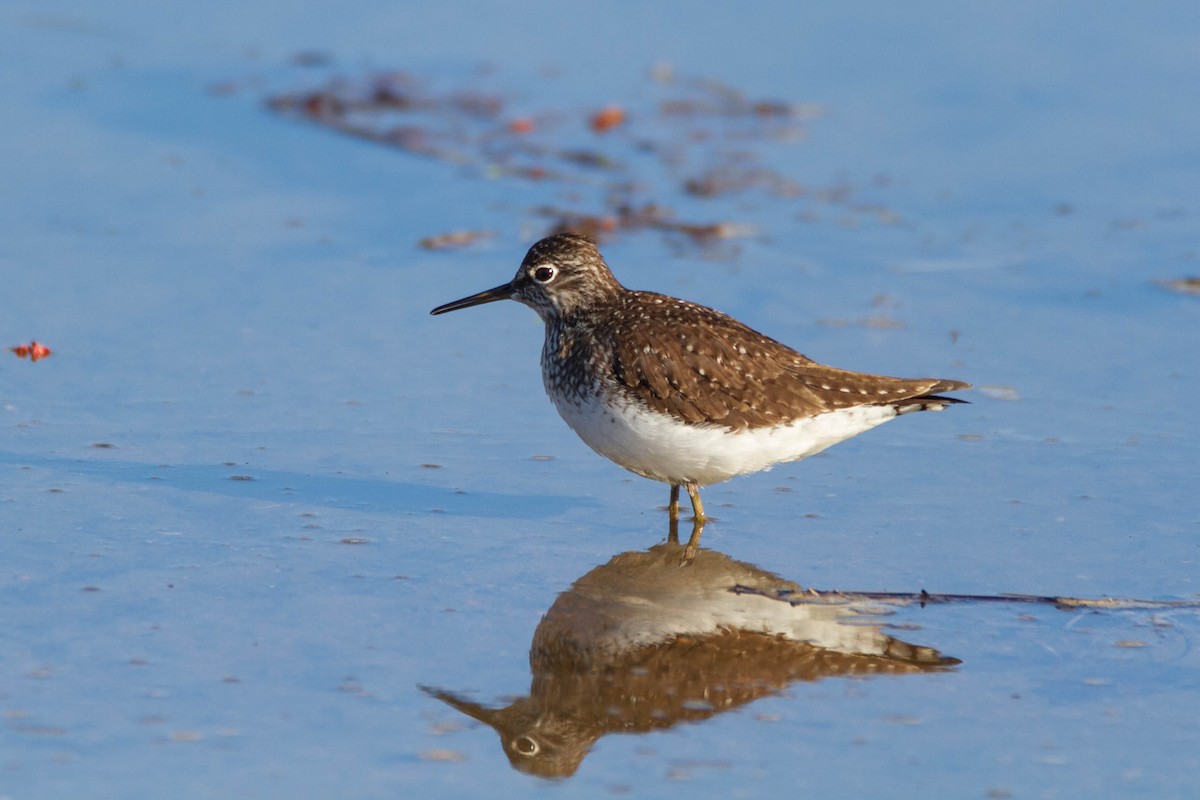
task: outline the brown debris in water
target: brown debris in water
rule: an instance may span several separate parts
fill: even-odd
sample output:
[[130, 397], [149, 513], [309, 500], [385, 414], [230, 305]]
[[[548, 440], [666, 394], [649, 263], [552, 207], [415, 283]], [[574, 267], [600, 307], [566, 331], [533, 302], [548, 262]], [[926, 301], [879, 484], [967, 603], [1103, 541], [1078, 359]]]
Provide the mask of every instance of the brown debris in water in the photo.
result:
[[592, 130], [599, 133], [605, 132], [622, 125], [626, 122], [626, 115], [624, 110], [620, 106], [610, 105], [593, 114], [590, 119], [589, 123]]
[[570, 232], [584, 235], [598, 242], [603, 242], [617, 232], [644, 229], [651, 229], [682, 234], [697, 243], [703, 244], [719, 239], [727, 239], [747, 235], [753, 231], [752, 227], [730, 223], [716, 223], [700, 224], [684, 222], [674, 219], [671, 210], [653, 203], [638, 207], [618, 205], [608, 214], [588, 214], [547, 206], [536, 209], [537, 214], [554, 218], [550, 233]]
[[[533, 213], [554, 218], [551, 231], [572, 230], [601, 240], [631, 230], [654, 230], [680, 235], [701, 246], [749, 234], [751, 227], [734, 221], [679, 219], [665, 201], [673, 198], [713, 201], [752, 193], [776, 202], [804, 198], [808, 207], [821, 204], [855, 208], [852, 190], [842, 182], [832, 187], [809, 186], [764, 164], [763, 145], [805, 141], [810, 123], [825, 114], [821, 106], [751, 96], [717, 80], [677, 75], [672, 67], [659, 65], [650, 72], [652, 98], [637, 107], [615, 102], [597, 109], [531, 109], [500, 93], [482, 88], [492, 73], [484, 70], [470, 77], [471, 88], [446, 87], [401, 71], [379, 71], [354, 78], [332, 77], [332, 59], [322, 53], [299, 53], [294, 60], [310, 82], [313, 73], [327, 75], [322, 84], [270, 96], [265, 103], [273, 112], [410, 154], [458, 165], [483, 178], [551, 182], [561, 189], [557, 202], [573, 208], [541, 207]], [[478, 232], [432, 235], [420, 240], [420, 247], [439, 250], [469, 245], [482, 236]], [[889, 219], [886, 208], [874, 205], [878, 221]], [[589, 204], [599, 209], [595, 213], [578, 210]]]
[[1159, 284], [1172, 291], [1187, 294], [1200, 295], [1200, 276], [1171, 279], [1159, 281]]
[[464, 248], [481, 240], [492, 238], [495, 234], [490, 231], [455, 231], [448, 233], [426, 237], [419, 241], [419, 246], [428, 250], [443, 250]]
[[23, 359], [28, 358], [32, 363], [48, 357], [54, 352], [47, 346], [36, 341], [32, 341], [28, 344], [22, 344], [8, 348], [10, 352], [12, 352], [18, 357]]

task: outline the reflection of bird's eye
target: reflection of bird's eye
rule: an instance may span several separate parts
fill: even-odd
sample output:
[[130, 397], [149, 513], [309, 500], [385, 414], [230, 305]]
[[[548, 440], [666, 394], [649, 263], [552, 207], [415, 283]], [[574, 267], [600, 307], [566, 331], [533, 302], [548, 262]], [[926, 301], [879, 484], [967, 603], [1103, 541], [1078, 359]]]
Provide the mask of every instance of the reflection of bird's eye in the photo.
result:
[[533, 276], [537, 282], [546, 283], [553, 279], [556, 273], [554, 268], [550, 266], [541, 266], [534, 271]]
[[536, 755], [540, 749], [540, 745], [533, 738], [526, 736], [522, 736], [513, 741], [513, 749], [517, 752], [523, 755], [528, 756]]

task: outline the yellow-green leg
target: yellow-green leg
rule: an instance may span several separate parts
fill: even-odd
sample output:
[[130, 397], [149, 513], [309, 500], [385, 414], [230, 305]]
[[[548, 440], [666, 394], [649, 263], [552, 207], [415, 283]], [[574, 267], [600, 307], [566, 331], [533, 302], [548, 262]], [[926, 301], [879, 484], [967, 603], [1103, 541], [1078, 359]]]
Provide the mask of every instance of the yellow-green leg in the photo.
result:
[[[688, 482], [684, 484], [687, 489], [692, 505], [695, 520], [702, 524], [708, 520], [704, 512], [699, 492], [699, 486], [693, 482]], [[678, 487], [672, 487], [676, 497], [678, 492]]]
[[678, 521], [680, 485], [676, 484], [672, 484], [670, 490], [670, 499], [668, 508], [669, 518], [672, 521]]
[[684, 557], [685, 562], [693, 561], [698, 553], [698, 546], [707, 518], [704, 513], [699, 493], [699, 488], [697, 484], [690, 482], [685, 484], [692, 504], [694, 515], [693, 528], [690, 538], [685, 548]]

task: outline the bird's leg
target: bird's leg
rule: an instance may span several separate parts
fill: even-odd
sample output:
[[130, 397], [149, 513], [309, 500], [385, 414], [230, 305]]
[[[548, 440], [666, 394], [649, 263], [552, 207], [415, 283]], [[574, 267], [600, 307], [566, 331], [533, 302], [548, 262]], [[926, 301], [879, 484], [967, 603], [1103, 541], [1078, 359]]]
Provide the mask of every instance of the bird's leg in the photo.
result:
[[694, 482], [688, 482], [684, 484], [687, 489], [692, 505], [695, 520], [702, 525], [707, 521], [707, 517], [705, 516], [699, 492], [699, 486]]
[[676, 484], [672, 484], [670, 490], [670, 499], [668, 507], [669, 519], [673, 522], [678, 521], [679, 503], [680, 485]]

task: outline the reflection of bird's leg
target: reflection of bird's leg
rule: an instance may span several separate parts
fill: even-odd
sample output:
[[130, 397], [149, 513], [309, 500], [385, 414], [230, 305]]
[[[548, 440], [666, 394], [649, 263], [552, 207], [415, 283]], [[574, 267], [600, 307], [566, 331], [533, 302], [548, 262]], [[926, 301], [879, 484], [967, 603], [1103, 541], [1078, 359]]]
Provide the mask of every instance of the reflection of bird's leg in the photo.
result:
[[679, 500], [680, 486], [677, 484], [672, 484], [670, 488], [670, 499], [668, 507], [669, 523], [669, 528], [668, 543], [678, 544], [678, 530]]
[[683, 563], [689, 563], [694, 560], [698, 553], [698, 546], [705, 523], [702, 518], [698, 516], [693, 522], [693, 527], [691, 535], [687, 544], [684, 550]]
[[700, 497], [698, 484], [692, 482], [685, 483], [692, 505], [694, 514], [693, 529], [684, 553], [684, 561], [691, 561], [697, 556], [699, 543], [704, 526], [707, 520]]
[[[707, 517], [705, 516], [697, 484], [693, 482], [687, 482], [683, 484], [687, 489], [693, 509], [693, 529], [684, 553], [684, 562], [688, 563], [694, 559], [698, 552], [698, 545]], [[680, 485], [671, 485], [669, 512], [669, 529], [668, 542], [678, 544], [678, 526]]]

